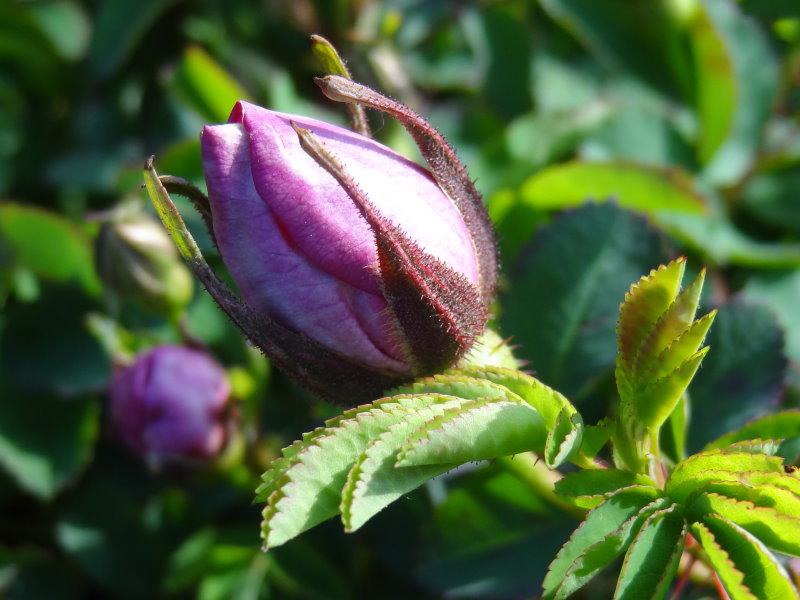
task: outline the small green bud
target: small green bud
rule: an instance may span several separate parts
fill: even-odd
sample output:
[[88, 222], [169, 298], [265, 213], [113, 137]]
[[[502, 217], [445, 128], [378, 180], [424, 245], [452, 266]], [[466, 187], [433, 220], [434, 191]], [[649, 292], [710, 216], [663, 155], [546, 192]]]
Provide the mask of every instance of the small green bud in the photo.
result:
[[161, 225], [142, 211], [126, 209], [118, 211], [102, 224], [95, 243], [95, 261], [98, 273], [107, 290], [122, 300], [132, 300], [148, 310], [173, 313], [182, 310], [192, 298], [193, 282], [190, 272], [178, 256], [176, 249]]

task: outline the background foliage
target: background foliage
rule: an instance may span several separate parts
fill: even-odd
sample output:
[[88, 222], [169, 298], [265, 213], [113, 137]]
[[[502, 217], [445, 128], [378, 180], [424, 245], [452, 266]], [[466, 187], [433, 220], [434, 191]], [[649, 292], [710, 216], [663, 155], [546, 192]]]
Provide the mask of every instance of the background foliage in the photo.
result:
[[[106, 351], [87, 325], [115, 328], [98, 315], [109, 315], [125, 330], [113, 339], [131, 349], [180, 338], [174, 319], [107, 296], [93, 267], [94, 215], [128, 198], [140, 199], [142, 157], [157, 153], [159, 170], [202, 182], [197, 135], [202, 123], [224, 121], [235, 99], [248, 98], [271, 108], [346, 123], [340, 108], [324, 101], [310, 80], [317, 72], [307, 36], [321, 32], [347, 56], [355, 76], [418, 108], [449, 138], [478, 181], [498, 230], [505, 263], [496, 321], [540, 379], [571, 398], [589, 424], [605, 416], [614, 399], [615, 322], [624, 293], [641, 274], [679, 254], [688, 255], [689, 272], [708, 266], [704, 307], [720, 310], [709, 337], [710, 352], [690, 389], [689, 437], [671, 441], [677, 457], [778, 406], [798, 406], [800, 372], [800, 7], [790, 0], [658, 0], [336, 1], [0, 0], [0, 570], [0, 591], [13, 598], [194, 596], [205, 598], [510, 597], [539, 593], [546, 567], [577, 521], [512, 460], [464, 468], [408, 496], [349, 537], [331, 522], [266, 555], [258, 550], [259, 511], [251, 503], [258, 476], [281, 446], [333, 413], [268, 369], [200, 289], [186, 312], [186, 326], [229, 368], [238, 402], [236, 440], [214, 465], [153, 473], [117, 444], [107, 424], [103, 395], [112, 367]], [[378, 115], [372, 125], [380, 139], [413, 157], [416, 150], [401, 128]], [[183, 207], [207, 257], [215, 253], [199, 217]], [[589, 587], [588, 597], [606, 596], [615, 583], [612, 572]]]

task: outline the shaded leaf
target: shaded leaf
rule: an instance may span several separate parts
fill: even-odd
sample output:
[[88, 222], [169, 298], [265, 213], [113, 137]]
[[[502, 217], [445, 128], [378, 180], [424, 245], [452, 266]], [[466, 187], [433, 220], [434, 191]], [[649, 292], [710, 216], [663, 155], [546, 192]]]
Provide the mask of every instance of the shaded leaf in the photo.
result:
[[[734, 302], [721, 306], [706, 341], [712, 350], [694, 379], [690, 391], [691, 413], [688, 437], [689, 452], [696, 452], [713, 439], [740, 427], [750, 420], [765, 414], [777, 405], [785, 386], [787, 362], [783, 352], [784, 334], [771, 312], [763, 306]], [[783, 436], [758, 435], [763, 438], [775, 438]]]
[[800, 410], [786, 410], [756, 419], [746, 424], [739, 429], [723, 435], [707, 445], [707, 449], [721, 448], [740, 441], [756, 439], [782, 439], [800, 436]]
[[512, 269], [511, 286], [503, 298], [502, 329], [514, 333], [514, 342], [519, 344], [518, 354], [529, 361], [531, 367], [541, 381], [573, 397], [598, 377], [612, 368], [615, 357], [615, 326], [619, 304], [631, 282], [663, 259], [664, 255], [661, 240], [642, 220], [610, 204], [589, 204], [559, 217], [538, 233], [532, 245], [524, 251]]

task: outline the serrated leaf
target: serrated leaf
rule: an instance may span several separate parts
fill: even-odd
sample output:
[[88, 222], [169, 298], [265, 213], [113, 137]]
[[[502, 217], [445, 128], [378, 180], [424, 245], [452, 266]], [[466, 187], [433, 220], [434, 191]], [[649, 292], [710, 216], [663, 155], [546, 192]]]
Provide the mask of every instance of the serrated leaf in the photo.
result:
[[554, 488], [557, 494], [571, 498], [576, 505], [585, 508], [594, 508], [619, 489], [632, 486], [655, 486], [651, 479], [645, 475], [633, 473], [629, 471], [614, 469], [596, 469], [594, 470], [584, 470], [566, 474], [563, 478], [556, 482]]
[[652, 512], [663, 507], [667, 501], [658, 497], [658, 492], [655, 488], [642, 487], [623, 490], [612, 496], [588, 514], [586, 518], [563, 546], [549, 568], [543, 584], [543, 599], [559, 600], [566, 598], [581, 587], [625, 550], [641, 524]]
[[675, 574], [684, 545], [687, 526], [676, 505], [656, 511], [648, 517], [627, 552], [613, 598], [621, 600], [636, 600], [644, 598], [659, 600], [664, 597]]
[[350, 532], [355, 531], [386, 506], [430, 479], [452, 468], [458, 464], [400, 467], [396, 466], [398, 452], [409, 436], [420, 425], [436, 416], [434, 411], [423, 409], [409, 414], [401, 421], [390, 426], [388, 430], [372, 441], [363, 453], [359, 456], [350, 470], [343, 490], [340, 510], [345, 531]]
[[[684, 337], [687, 331], [694, 322], [705, 277], [705, 270], [701, 270], [692, 283], [681, 291], [669, 307], [661, 315], [655, 325], [641, 345], [635, 359], [634, 370], [648, 375], [661, 362], [660, 357], [680, 338]], [[666, 368], [661, 374], [655, 376], [659, 377], [672, 369]], [[698, 347], [705, 334], [703, 334], [695, 347]]]
[[756, 453], [751, 453], [743, 451], [733, 452], [725, 452], [717, 450], [694, 455], [677, 465], [668, 478], [665, 484], [665, 493], [678, 503], [685, 503], [692, 494], [702, 492], [707, 482], [714, 480], [720, 481], [726, 479], [736, 481], [741, 472], [783, 473], [783, 461], [779, 458]]
[[673, 411], [678, 401], [686, 390], [710, 348], [705, 347], [691, 356], [673, 371], [643, 388], [638, 395], [636, 402], [637, 407], [636, 418], [651, 431], [657, 431]]
[[713, 493], [700, 493], [688, 508], [695, 517], [702, 517], [710, 513], [716, 513], [739, 525], [754, 535], [769, 547], [783, 553], [795, 556], [800, 555], [800, 514], [784, 514], [774, 508], [763, 506], [757, 506], [751, 502], [738, 500]]
[[617, 367], [626, 381], [633, 383], [636, 378], [634, 368], [643, 344], [651, 334], [664, 313], [672, 304], [678, 294], [686, 263], [685, 258], [681, 257], [667, 264], [654, 269], [631, 286], [620, 309], [619, 321], [617, 329], [619, 349]]
[[554, 469], [576, 453], [580, 447], [582, 436], [582, 419], [578, 413], [572, 413], [565, 407], [559, 415], [553, 428], [548, 431], [544, 451], [545, 462], [549, 468]]
[[[738, 525], [717, 515], [707, 515], [702, 522], [719, 546], [724, 549], [730, 560], [744, 577], [742, 584], [757, 598], [767, 598], [771, 600], [797, 600], [798, 593], [783, 567], [761, 541], [746, 530]], [[729, 590], [732, 600], [737, 600], [737, 596]], [[726, 580], [721, 577], [727, 591], [728, 586]]]
[[[786, 388], [787, 360], [784, 351], [784, 340], [787, 334], [777, 322], [773, 312], [766, 306], [736, 300], [720, 306], [717, 316], [705, 342], [712, 350], [694, 379], [691, 388], [692, 413], [689, 434], [689, 452], [696, 452], [713, 439], [742, 426], [748, 421], [774, 411]], [[756, 437], [782, 437], [764, 434]]]
[[454, 374], [464, 374], [480, 380], [485, 380], [504, 387], [509, 390], [531, 406], [541, 415], [548, 429], [555, 427], [558, 418], [563, 409], [571, 415], [577, 412], [573, 405], [560, 393], [537, 379], [517, 370], [498, 367], [469, 367], [456, 370]]
[[588, 458], [594, 458], [610, 439], [614, 431], [615, 421], [610, 418], [606, 417], [594, 425], [588, 426], [584, 426], [580, 450], [581, 454]]
[[738, 430], [724, 435], [707, 445], [706, 449], [721, 448], [740, 441], [760, 438], [771, 439], [782, 439], [800, 436], [800, 410], [794, 409], [780, 412], [757, 419], [745, 425]]
[[711, 531], [705, 524], [697, 522], [690, 526], [691, 532], [700, 544], [710, 565], [719, 577], [732, 600], [759, 600], [744, 583], [744, 574], [736, 567], [727, 551], [719, 544]]
[[335, 421], [336, 425], [321, 433], [313, 433], [302, 447], [295, 447], [296, 452], [285, 464], [278, 477], [274, 478], [266, 506], [263, 511], [262, 536], [266, 549], [278, 546], [317, 524], [339, 513], [341, 491], [346, 481], [349, 469], [371, 440], [377, 437], [391, 425], [404, 419], [409, 412], [425, 406], [445, 410], [461, 403], [460, 399], [439, 395], [426, 395], [394, 399], [394, 402], [385, 401], [374, 408], [356, 413], [353, 418]]
[[261, 477], [262, 483], [256, 490], [256, 501], [266, 501], [268, 497], [274, 490], [274, 483], [297, 455], [304, 449], [344, 421], [355, 418], [360, 414], [376, 409], [385, 407], [389, 409], [393, 408], [398, 404], [410, 411], [427, 407], [432, 403], [430, 395], [410, 395], [406, 396], [388, 396], [370, 403], [351, 408], [326, 421], [324, 425], [304, 434], [289, 446], [282, 449], [282, 456], [274, 460], [269, 467]]
[[576, 398], [613, 367], [616, 353], [614, 329], [620, 303], [631, 282], [666, 257], [662, 237], [641, 218], [610, 203], [585, 205], [560, 215], [536, 233], [532, 243], [524, 249], [510, 271], [510, 288], [502, 299], [501, 323], [504, 331], [514, 332], [514, 342], [519, 345], [519, 356], [528, 361], [537, 378], [572, 398]]
[[522, 402], [522, 398], [501, 383], [494, 382], [478, 375], [470, 376], [458, 371], [454, 373], [447, 373], [421, 379], [407, 385], [399, 387], [388, 394], [390, 397], [399, 394], [421, 394], [428, 393], [443, 394], [469, 400], [488, 399], [506, 399], [512, 401]]
[[504, 400], [484, 399], [467, 402], [448, 410], [419, 429], [406, 441], [398, 455], [397, 466], [402, 467], [438, 464], [460, 463], [494, 458], [529, 451], [542, 451], [546, 434], [545, 426], [540, 414], [525, 403]]

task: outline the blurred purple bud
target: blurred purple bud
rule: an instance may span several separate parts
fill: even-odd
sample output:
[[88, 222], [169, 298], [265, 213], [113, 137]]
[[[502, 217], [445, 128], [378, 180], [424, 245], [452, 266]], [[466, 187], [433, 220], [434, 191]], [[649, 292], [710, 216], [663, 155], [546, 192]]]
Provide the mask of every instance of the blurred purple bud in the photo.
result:
[[156, 347], [139, 356], [133, 364], [119, 371], [114, 377], [110, 391], [110, 413], [113, 426], [124, 443], [133, 451], [156, 465], [182, 458], [207, 459], [218, 455], [225, 442], [225, 410], [230, 394], [230, 387], [224, 370], [213, 358], [203, 352], [185, 347], [164, 345]]

